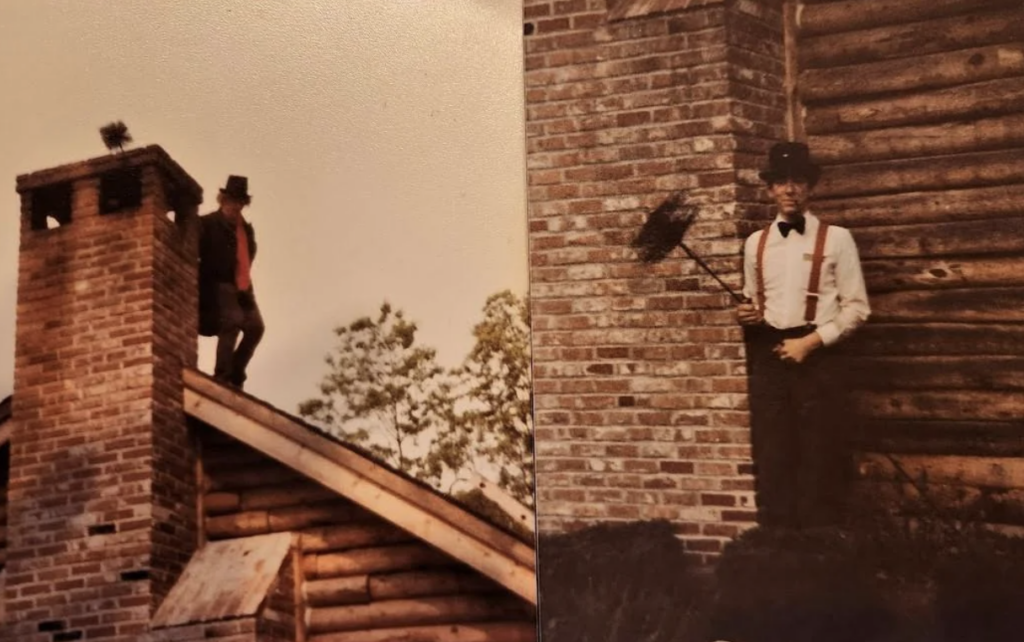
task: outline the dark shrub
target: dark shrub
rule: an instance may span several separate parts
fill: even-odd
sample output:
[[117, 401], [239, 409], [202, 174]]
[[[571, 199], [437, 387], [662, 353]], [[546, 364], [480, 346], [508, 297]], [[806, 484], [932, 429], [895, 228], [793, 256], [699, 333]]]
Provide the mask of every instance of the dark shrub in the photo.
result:
[[706, 642], [699, 599], [709, 593], [694, 572], [696, 565], [685, 557], [683, 545], [675, 536], [671, 524], [659, 521], [596, 526], [570, 534], [541, 537], [539, 545], [540, 611], [542, 639], [547, 642]]
[[727, 547], [717, 567], [718, 594], [711, 618], [712, 637], [733, 642], [808, 642], [826, 640], [833, 642], [870, 642], [891, 634], [894, 620], [874, 586], [874, 569], [859, 558], [856, 537], [838, 528], [799, 532], [767, 529], [753, 529]]
[[936, 572], [937, 593], [936, 610], [944, 641], [949, 642], [1020, 642], [1024, 637], [1024, 541], [1004, 537], [989, 533], [974, 533], [965, 536], [958, 549], [938, 566]]

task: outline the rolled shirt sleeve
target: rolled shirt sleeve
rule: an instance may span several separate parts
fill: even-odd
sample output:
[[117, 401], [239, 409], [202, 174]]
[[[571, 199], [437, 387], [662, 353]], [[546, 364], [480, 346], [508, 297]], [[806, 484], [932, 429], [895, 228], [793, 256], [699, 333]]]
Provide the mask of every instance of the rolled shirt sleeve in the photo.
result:
[[848, 229], [833, 227], [831, 231], [837, 235], [836, 281], [839, 312], [832, 320], [820, 326], [817, 331], [825, 346], [833, 345], [851, 334], [866, 322], [871, 313], [858, 250], [852, 235]]

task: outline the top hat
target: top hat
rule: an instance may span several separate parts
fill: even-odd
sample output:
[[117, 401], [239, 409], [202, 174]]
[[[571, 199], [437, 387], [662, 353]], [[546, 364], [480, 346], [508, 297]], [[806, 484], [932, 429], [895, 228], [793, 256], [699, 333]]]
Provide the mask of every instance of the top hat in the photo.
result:
[[247, 204], [251, 202], [251, 196], [248, 192], [248, 177], [232, 175], [229, 176], [225, 187], [220, 189], [220, 193], [242, 201]]
[[821, 173], [821, 168], [810, 159], [810, 153], [807, 145], [799, 142], [782, 142], [774, 145], [770, 150], [767, 168], [759, 172], [760, 179], [770, 183], [787, 178], [805, 178], [812, 188], [819, 180]]

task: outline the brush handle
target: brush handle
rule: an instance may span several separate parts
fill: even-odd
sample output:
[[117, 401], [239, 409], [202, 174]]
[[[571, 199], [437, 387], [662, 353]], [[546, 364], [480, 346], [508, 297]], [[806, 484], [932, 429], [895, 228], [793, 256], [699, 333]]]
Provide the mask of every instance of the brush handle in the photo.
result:
[[710, 268], [702, 259], [688, 248], [685, 243], [680, 242], [679, 244], [682, 249], [722, 286], [733, 298], [738, 303], [743, 303], [747, 300], [734, 291], [720, 278]]

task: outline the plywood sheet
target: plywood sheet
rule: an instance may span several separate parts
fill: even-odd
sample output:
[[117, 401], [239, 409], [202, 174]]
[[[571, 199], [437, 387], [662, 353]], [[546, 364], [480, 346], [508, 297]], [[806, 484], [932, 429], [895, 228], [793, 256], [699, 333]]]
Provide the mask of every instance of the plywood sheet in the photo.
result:
[[294, 537], [289, 533], [277, 533], [208, 543], [196, 553], [154, 617], [151, 628], [162, 628], [256, 615], [283, 565], [287, 561]]

